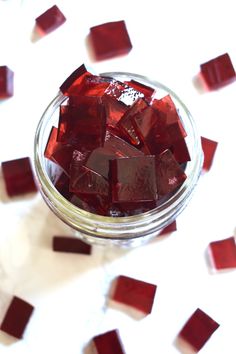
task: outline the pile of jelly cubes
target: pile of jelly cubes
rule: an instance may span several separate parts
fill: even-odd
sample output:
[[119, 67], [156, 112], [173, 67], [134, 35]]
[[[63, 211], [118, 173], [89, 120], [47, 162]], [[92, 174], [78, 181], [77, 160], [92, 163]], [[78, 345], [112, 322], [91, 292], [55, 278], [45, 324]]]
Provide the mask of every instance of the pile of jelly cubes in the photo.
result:
[[62, 195], [77, 206], [85, 210], [99, 215], [114, 216], [129, 216], [145, 212], [158, 206], [162, 201], [173, 193], [182, 185], [186, 178], [183, 165], [190, 160], [190, 156], [185, 139], [186, 133], [180, 117], [173, 101], [169, 94], [160, 99], [155, 98], [155, 89], [133, 80], [122, 82], [110, 77], [96, 76], [87, 71], [86, 67], [82, 65], [61, 85], [61, 92], [68, 98], [60, 105], [58, 127], [53, 126], [50, 133], [44, 154], [46, 158], [61, 167], [61, 173], [55, 182], [55, 186]]

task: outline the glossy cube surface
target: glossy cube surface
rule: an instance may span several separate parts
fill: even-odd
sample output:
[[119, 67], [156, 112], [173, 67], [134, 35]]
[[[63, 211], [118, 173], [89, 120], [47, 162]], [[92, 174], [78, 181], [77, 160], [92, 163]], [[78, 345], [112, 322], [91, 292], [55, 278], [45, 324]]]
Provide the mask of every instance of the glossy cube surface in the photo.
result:
[[93, 342], [95, 346], [97, 354], [125, 354], [125, 352], [122, 344], [120, 339], [118, 330], [112, 330], [105, 333], [98, 335], [93, 338]]
[[214, 157], [218, 144], [217, 142], [207, 138], [203, 137], [201, 137], [202, 151], [203, 149], [204, 157], [203, 165], [202, 169], [206, 171], [209, 171], [212, 166], [213, 161]]
[[201, 70], [201, 74], [207, 85], [209, 89], [217, 89], [221, 87], [230, 83], [235, 80], [236, 76], [235, 70], [233, 66], [232, 62], [228, 53], [219, 56], [203, 64], [201, 64], [200, 68]]
[[114, 22], [110, 22], [106, 23], [90, 28], [90, 36], [91, 42], [96, 60], [102, 60], [107, 59], [126, 54], [132, 49], [132, 46], [127, 29], [124, 21], [118, 21]]
[[10, 335], [15, 337], [16, 338], [21, 339], [23, 336], [23, 334], [34, 309], [34, 307], [33, 306], [22, 299], [16, 296], [14, 296], [8, 308], [2, 323], [1, 324], [0, 329]]
[[233, 237], [229, 237], [229, 238], [221, 240], [211, 242], [209, 245], [209, 249], [211, 258], [212, 258], [213, 266], [215, 268], [218, 270], [232, 268], [236, 268], [236, 247], [235, 238]]
[[51, 32], [56, 29], [63, 24], [66, 20], [65, 16], [63, 14], [60, 10], [56, 5], [54, 5], [39, 16], [35, 19], [37, 28], [38, 29], [43, 33], [41, 34], [47, 34]]
[[198, 308], [192, 315], [188, 320], [180, 332], [178, 336], [186, 342], [197, 352], [202, 348], [211, 336], [219, 326], [219, 324], [213, 320], [213, 319], [200, 309]]
[[14, 73], [6, 66], [0, 66], [0, 99], [4, 99], [13, 96], [14, 92]]
[[53, 250], [59, 252], [74, 253], [87, 254], [87, 255], [91, 254], [91, 249], [92, 249], [91, 245], [90, 245], [75, 237], [58, 236], [54, 236], [53, 239]]
[[29, 157], [25, 157], [13, 160], [2, 162], [2, 171], [6, 187], [7, 194], [11, 197], [23, 194], [38, 191], [35, 183], [32, 169]]

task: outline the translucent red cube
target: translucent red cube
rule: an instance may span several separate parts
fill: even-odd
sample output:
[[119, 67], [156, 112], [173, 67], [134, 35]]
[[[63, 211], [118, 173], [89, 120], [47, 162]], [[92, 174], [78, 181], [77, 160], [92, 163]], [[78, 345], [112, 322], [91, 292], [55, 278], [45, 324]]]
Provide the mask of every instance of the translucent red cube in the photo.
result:
[[209, 89], [217, 89], [230, 83], [235, 80], [236, 76], [235, 70], [233, 66], [232, 62], [228, 53], [219, 56], [205, 63], [200, 66], [201, 70], [201, 74], [207, 85]]
[[96, 351], [97, 354], [125, 354], [125, 353], [119, 334], [118, 330], [115, 329], [96, 336], [93, 339], [93, 343], [95, 347]]
[[82, 64], [82, 65], [72, 72], [62, 84], [60, 87], [60, 91], [66, 96], [72, 95], [77, 92], [82, 84], [84, 78], [91, 75], [87, 70], [84, 64]]
[[126, 54], [132, 49], [132, 45], [126, 26], [125, 21], [121, 20], [123, 21], [110, 22], [95, 26], [90, 29], [90, 38], [92, 46], [96, 60], [102, 60], [107, 59]]
[[16, 338], [21, 339], [23, 336], [26, 327], [29, 321], [31, 316], [34, 309], [34, 307], [30, 304], [24, 300], [16, 296], [14, 296], [8, 308], [0, 327], [1, 330], [10, 335]]
[[198, 308], [192, 315], [188, 320], [180, 332], [179, 337], [187, 343], [194, 351], [198, 352], [202, 348], [219, 326], [219, 324], [213, 320], [213, 319], [200, 309]]
[[209, 245], [209, 250], [210, 256], [212, 263], [213, 268], [220, 270], [234, 268], [236, 268], [236, 246], [235, 239], [234, 237], [230, 237], [228, 238], [211, 242]]
[[14, 73], [6, 66], [0, 66], [0, 99], [3, 99], [8, 98], [13, 96], [14, 92]]
[[65, 16], [63, 14], [60, 10], [56, 5], [54, 5], [39, 16], [37, 17], [35, 21], [36, 21], [37, 30], [38, 30], [43, 34], [47, 34], [53, 31], [63, 24], [66, 20]]
[[27, 193], [36, 192], [37, 190], [31, 165], [29, 157], [26, 157], [13, 160], [2, 162], [2, 169], [3, 177], [5, 182], [7, 194], [11, 197]]
[[174, 221], [164, 228], [163, 228], [159, 234], [159, 236], [165, 235], [173, 232], [177, 230], [177, 224], [175, 219]]
[[127, 276], [121, 275], [115, 280], [115, 284], [112, 295], [111, 294], [111, 299], [119, 303], [132, 307], [146, 315], [151, 313], [155, 297], [156, 291], [157, 286], [146, 282], [129, 277]]
[[138, 202], [153, 201], [157, 199], [157, 188], [155, 166], [155, 156], [142, 156], [138, 157], [133, 157], [121, 158], [110, 160], [110, 169], [109, 169], [112, 192], [112, 199], [113, 203], [132, 202]]
[[90, 255], [92, 249], [91, 245], [90, 245], [75, 237], [58, 236], [54, 236], [53, 239], [53, 250], [58, 252], [75, 253]]
[[204, 157], [203, 165], [202, 169], [206, 171], [209, 171], [212, 165], [214, 157], [217, 147], [218, 143], [216, 141], [203, 137], [201, 137], [202, 151], [203, 149]]

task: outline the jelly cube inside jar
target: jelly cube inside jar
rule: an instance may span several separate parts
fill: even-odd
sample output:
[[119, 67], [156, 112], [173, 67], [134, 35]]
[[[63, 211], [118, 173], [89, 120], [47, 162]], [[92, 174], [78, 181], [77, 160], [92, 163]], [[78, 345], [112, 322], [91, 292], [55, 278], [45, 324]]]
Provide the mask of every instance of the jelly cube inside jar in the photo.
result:
[[[47, 188], [53, 188], [51, 184], [40, 191], [47, 196], [46, 201], [59, 217], [71, 226], [90, 236], [99, 234], [100, 239], [113, 238], [118, 240], [123, 237], [127, 240], [151, 235], [155, 236], [179, 214], [189, 199], [199, 177], [201, 166], [201, 154], [200, 139], [194, 130], [194, 122], [185, 107], [178, 98], [162, 85], [132, 74], [121, 73], [92, 75], [84, 65], [80, 65], [63, 83], [60, 88], [61, 92], [43, 116], [37, 132], [40, 135], [36, 145], [36, 172], [43, 187], [45, 180], [41, 174], [47, 174], [60, 195], [55, 192], [49, 193]], [[37, 147], [44, 146], [44, 164], [40, 170], [37, 165], [41, 163], [42, 155], [38, 155]], [[160, 209], [163, 213], [163, 221], [158, 218]], [[53, 168], [58, 168], [58, 173], [52, 173]], [[49, 136], [45, 138], [47, 130]]]

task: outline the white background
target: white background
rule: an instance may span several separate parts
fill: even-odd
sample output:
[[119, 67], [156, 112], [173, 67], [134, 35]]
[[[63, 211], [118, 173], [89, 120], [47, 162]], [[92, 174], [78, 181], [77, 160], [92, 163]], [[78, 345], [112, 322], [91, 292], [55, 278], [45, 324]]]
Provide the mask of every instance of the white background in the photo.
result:
[[[236, 82], [216, 92], [201, 92], [194, 84], [194, 77], [199, 71], [200, 64], [228, 51], [236, 68], [236, 33], [234, 1], [186, 0], [133, 2], [129, 1], [98, 1], [0, 0], [0, 65], [8, 65], [15, 73], [15, 97], [0, 102], [0, 162], [24, 156], [33, 156], [33, 140], [37, 123], [46, 106], [58, 91], [58, 87], [71, 72], [83, 63], [93, 68], [97, 73], [108, 71], [127, 71], [149, 76], [165, 84], [177, 93], [188, 107], [195, 119], [202, 135], [219, 142], [212, 169], [200, 179], [199, 185], [189, 206], [178, 219], [178, 231], [167, 237], [154, 240], [149, 244], [130, 251], [95, 247], [91, 256], [60, 254], [51, 251], [51, 240], [53, 235], [73, 233], [51, 213], [39, 195], [9, 200], [4, 193], [4, 185], [1, 176], [0, 215], [0, 299], [18, 295], [35, 306], [35, 310], [27, 328], [23, 340], [15, 341], [5, 334], [0, 333], [0, 354], [39, 354], [43, 353], [70, 354], [81, 354], [92, 336], [118, 327], [127, 354], [175, 354], [180, 352], [174, 344], [175, 338], [189, 316], [199, 307], [221, 325], [200, 352], [204, 354], [236, 354], [235, 334], [236, 300], [235, 271], [212, 274], [207, 264], [206, 251], [209, 242], [234, 235], [236, 224], [235, 210], [236, 182], [235, 154]], [[139, 321], [133, 319], [127, 314], [107, 306], [107, 296], [111, 280], [120, 273], [156, 284], [158, 288], [152, 314]], [[91, 61], [86, 44], [86, 38], [90, 27], [106, 22], [125, 19], [133, 46], [129, 55], [97, 63]], [[35, 18], [56, 3], [67, 18], [66, 23], [55, 31], [36, 42], [31, 41]], [[4, 303], [0, 301], [0, 317], [4, 312]]]

